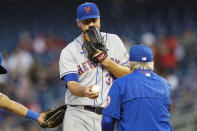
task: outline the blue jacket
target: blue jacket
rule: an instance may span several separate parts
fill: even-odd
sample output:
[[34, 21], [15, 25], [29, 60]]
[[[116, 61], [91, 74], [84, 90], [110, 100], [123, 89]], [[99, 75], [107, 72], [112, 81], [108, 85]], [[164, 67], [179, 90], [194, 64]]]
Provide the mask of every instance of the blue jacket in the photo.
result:
[[169, 115], [170, 103], [170, 84], [166, 80], [154, 73], [150, 70], [141, 70], [139, 69], [126, 76], [120, 78], [115, 81], [110, 90], [108, 96], [108, 103], [107, 107], [103, 111], [103, 115], [110, 117], [117, 120], [117, 130], [120, 131], [173, 131], [172, 127], [169, 121], [170, 113]]

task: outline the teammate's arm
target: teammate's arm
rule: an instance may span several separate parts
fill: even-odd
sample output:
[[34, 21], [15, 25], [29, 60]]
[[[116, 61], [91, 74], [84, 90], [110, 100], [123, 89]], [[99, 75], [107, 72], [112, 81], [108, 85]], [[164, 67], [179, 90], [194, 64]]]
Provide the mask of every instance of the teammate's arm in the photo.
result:
[[0, 94], [0, 108], [2, 108], [10, 111], [11, 112], [12, 112], [17, 115], [24, 117], [25, 117], [38, 121], [39, 123], [42, 122], [42, 115], [39, 115], [39, 114], [32, 111], [27, 108], [19, 103], [16, 102], [10, 99], [5, 95], [4, 94]]
[[111, 60], [107, 57], [106, 59], [101, 62], [101, 64], [107, 68], [110, 72], [111, 74], [112, 72], [113, 76], [117, 78], [121, 77], [130, 73], [130, 71], [129, 67], [122, 65], [117, 64]]
[[23, 117], [27, 114], [27, 111], [28, 109], [22, 105], [16, 102], [9, 99], [6, 95], [2, 94], [0, 100], [0, 107], [1, 107], [10, 111], [20, 116], [24, 116]]
[[99, 95], [99, 94], [91, 92], [91, 87], [92, 89], [93, 85], [88, 87], [87, 88], [83, 86], [80, 84], [78, 83], [80, 82], [73, 81], [69, 81], [68, 83], [67, 81], [67, 86], [71, 93], [76, 96], [83, 97], [87, 97], [91, 99], [96, 99]]

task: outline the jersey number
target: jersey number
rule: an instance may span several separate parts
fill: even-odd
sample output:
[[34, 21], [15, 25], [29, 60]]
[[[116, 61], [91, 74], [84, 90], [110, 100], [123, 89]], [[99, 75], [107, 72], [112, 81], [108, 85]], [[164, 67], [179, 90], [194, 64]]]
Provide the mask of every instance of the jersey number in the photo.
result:
[[113, 83], [114, 79], [112, 75], [109, 74], [111, 73], [107, 73], [105, 76], [106, 78], [106, 82], [105, 80], [106, 84], [107, 85], [109, 86]]

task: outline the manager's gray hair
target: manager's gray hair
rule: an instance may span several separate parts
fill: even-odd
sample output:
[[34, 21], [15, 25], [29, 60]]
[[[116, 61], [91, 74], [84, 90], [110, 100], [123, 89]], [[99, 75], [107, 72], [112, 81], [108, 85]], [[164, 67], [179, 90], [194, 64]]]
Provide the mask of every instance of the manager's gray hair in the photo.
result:
[[146, 70], [152, 70], [153, 72], [154, 68], [154, 62], [134, 62], [130, 61], [130, 65], [131, 64], [133, 70], [139, 69]]

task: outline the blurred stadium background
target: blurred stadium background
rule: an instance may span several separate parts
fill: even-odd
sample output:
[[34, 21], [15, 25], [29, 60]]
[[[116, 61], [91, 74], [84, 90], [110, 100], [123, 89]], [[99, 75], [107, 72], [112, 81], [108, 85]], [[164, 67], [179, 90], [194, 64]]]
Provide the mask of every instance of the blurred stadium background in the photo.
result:
[[[6, 94], [12, 99], [18, 101], [34, 111], [41, 112], [58, 105], [64, 103], [64, 99], [65, 87], [64, 82], [59, 81], [59, 73], [58, 64], [60, 51], [81, 32], [77, 27], [75, 22], [77, 5], [84, 1], [77, 0], [0, 0], [0, 50], [3, 54], [4, 58], [3, 64], [9, 70], [8, 75], [0, 75], [0, 91]], [[96, 2], [101, 12], [101, 22], [102, 26], [101, 30], [106, 32], [119, 34], [128, 50], [133, 45], [140, 43], [146, 44], [153, 50], [155, 57], [155, 71], [170, 81], [172, 85], [172, 91], [171, 96], [172, 100], [171, 115], [171, 120], [175, 131], [197, 131], [197, 38], [197, 11], [196, 7], [197, 3], [195, 0], [104, 0], [91, 1]], [[61, 127], [54, 129], [41, 129], [36, 122], [21, 118], [6, 111], [0, 109], [0, 131], [56, 131], [61, 130]]]

